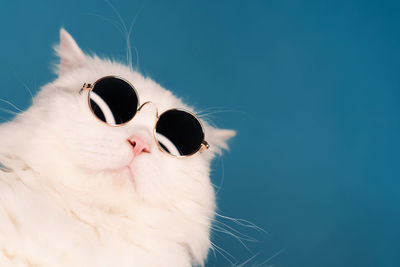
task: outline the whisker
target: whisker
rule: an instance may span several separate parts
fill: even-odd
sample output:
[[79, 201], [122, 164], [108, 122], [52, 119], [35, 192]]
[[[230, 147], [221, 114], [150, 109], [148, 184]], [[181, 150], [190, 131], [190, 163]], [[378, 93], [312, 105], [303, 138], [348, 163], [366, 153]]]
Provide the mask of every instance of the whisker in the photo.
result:
[[113, 26], [117, 28], [120, 33], [124, 36], [124, 32], [121, 25], [117, 24], [119, 23], [117, 22], [112, 19], [102, 16], [98, 14], [90, 13], [82, 13], [85, 15], [94, 16], [99, 18], [105, 21], [112, 23]]
[[131, 61], [132, 63], [131, 56], [130, 39], [129, 34], [130, 34], [126, 25], [125, 21], [120, 14], [113, 4], [108, 0], [105, 0], [106, 2], [111, 8], [119, 20], [122, 26], [123, 32], [125, 33], [126, 41], [126, 57], [127, 63], [131, 68]]
[[135, 50], [136, 58], [136, 69], [139, 69], [139, 56], [138, 51], [136, 47], [137, 46], [133, 46], [134, 50]]
[[0, 107], [0, 111], [2, 111], [9, 114], [15, 115], [19, 115], [21, 113], [13, 111], [3, 108]]
[[215, 260], [217, 256], [216, 253], [215, 248], [213, 246], [211, 241], [211, 248], [210, 248], [214, 256], [214, 258]]
[[[200, 112], [200, 116], [212, 115], [216, 114], [225, 113], [238, 113], [247, 114], [247, 113], [243, 111], [233, 110], [215, 110], [217, 111], [212, 111], [202, 114], [204, 113]], [[199, 112], [196, 113], [199, 114]]]
[[124, 31], [126, 32], [124, 33], [128, 33], [128, 30], [126, 26], [125, 22], [116, 8], [111, 3], [109, 0], [105, 0], [108, 5], [110, 6], [114, 13], [118, 18], [119, 19]]
[[216, 250], [218, 252], [232, 265], [236, 264], [233, 261], [237, 262], [237, 260], [229, 253], [225, 250], [221, 248], [212, 242], [211, 243], [211, 244]]
[[215, 212], [215, 215], [221, 218], [223, 218], [232, 221], [241, 226], [248, 228], [254, 229], [260, 232], [262, 232], [269, 235], [269, 233], [260, 227], [249, 221], [242, 219], [237, 219], [222, 215], [217, 212]]
[[201, 110], [198, 111], [200, 112], [204, 112], [210, 110], [226, 109], [230, 109], [229, 107], [221, 106], [216, 106], [214, 107], [207, 107]]
[[[29, 94], [31, 98], [31, 103], [33, 103], [34, 99], [33, 93], [32, 92], [28, 86], [27, 85], [27, 84], [22, 81], [22, 80], [15, 71], [13, 71], [13, 75], [14, 75], [16, 80], [22, 84], [25, 89]], [[36, 78], [35, 80], [35, 84], [34, 88], [37, 88], [36, 83]]]
[[[221, 226], [216, 226], [219, 227], [223, 229], [223, 227], [222, 226], [224, 226], [228, 229], [241, 236], [242, 239], [250, 242], [258, 242], [258, 240], [248, 235], [244, 234], [233, 228], [223, 223], [218, 221], [214, 221], [214, 223], [221, 223], [219, 224], [223, 225]], [[224, 230], [228, 231], [225, 229], [224, 229]]]
[[[131, 36], [134, 26], [135, 25], [139, 15], [141, 12], [143, 8], [143, 4], [136, 13], [132, 21], [131, 22], [129, 29], [127, 32], [127, 49], [129, 50], [130, 56], [130, 61], [128, 62], [129, 66], [131, 66], [133, 69], [132, 62], [132, 54], [130, 42], [131, 40]], [[138, 52], [136, 48], [137, 47], [134, 47], [136, 54], [137, 64], [138, 62]]]
[[219, 106], [221, 107], [216, 106], [218, 107], [211, 107], [200, 110], [195, 113], [198, 114], [199, 114], [211, 112], [225, 112], [242, 113], [247, 114], [247, 112], [242, 110], [232, 109], [234, 108]]
[[251, 261], [260, 254], [258, 253], [256, 254], [255, 254], [251, 257], [242, 263], [236, 266], [237, 267], [241, 267], [245, 266], [245, 264], [249, 263]]
[[215, 128], [218, 128], [217, 124], [215, 123], [211, 117], [204, 116], [200, 116], [198, 115], [199, 118], [205, 121], [207, 121], [208, 124]]
[[[217, 195], [221, 189], [222, 185], [222, 183], [221, 181], [219, 185], [218, 185], [214, 183], [211, 180], [211, 183], [214, 189], [216, 190], [215, 193]], [[220, 155], [216, 155], [216, 166], [218, 166], [220, 164], [221, 160], [222, 157]], [[225, 179], [222, 176], [221, 180]]]
[[221, 172], [222, 172], [221, 176], [221, 180], [218, 190], [216, 192], [217, 195], [221, 189], [224, 182], [225, 175], [225, 171], [224, 162], [222, 157], [219, 158], [219, 159], [221, 163]]
[[11, 106], [15, 109], [21, 112], [22, 112], [24, 111], [19, 108], [14, 104], [7, 100], [1, 99], [0, 97], [0, 101], [5, 103]]
[[24, 83], [23, 84], [24, 88], [27, 90], [31, 98], [32, 104], [34, 99], [33, 94], [29, 87]]
[[267, 263], [278, 256], [286, 250], [286, 248], [285, 250], [284, 248], [280, 250], [276, 253], [260, 264], [260, 266], [261, 266]]
[[[139, 10], [136, 14], [131, 23], [128, 30], [127, 25], [125, 21], [122, 17], [118, 10], [109, 0], [105, 0], [105, 1], [112, 10], [113, 12], [116, 16], [118, 20], [119, 21], [114, 21], [114, 20], [97, 14], [89, 13], [84, 13], [84, 14], [98, 17], [105, 21], [106, 21], [110, 22], [113, 26], [117, 28], [120, 33], [121, 33], [125, 40], [126, 50], [126, 56], [125, 54], [127, 65], [132, 68], [133, 68], [132, 56], [131, 37], [132, 32], [137, 19], [140, 14], [142, 7]], [[136, 47], [134, 47], [136, 55], [136, 61], [138, 67], [139, 61], [138, 57], [138, 52]]]
[[214, 230], [219, 232], [224, 233], [231, 236], [240, 242], [245, 249], [249, 252], [253, 254], [253, 250], [252, 252], [246, 244], [242, 240], [251, 242], [253, 240], [242, 238], [222, 228], [219, 229], [214, 227], [210, 227]]

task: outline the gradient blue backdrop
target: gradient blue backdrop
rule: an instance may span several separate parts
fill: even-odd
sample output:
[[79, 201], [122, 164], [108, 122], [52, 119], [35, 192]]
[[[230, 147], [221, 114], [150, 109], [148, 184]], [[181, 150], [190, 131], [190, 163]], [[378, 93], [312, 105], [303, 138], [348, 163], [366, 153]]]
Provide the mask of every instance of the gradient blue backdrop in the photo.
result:
[[[128, 24], [138, 14], [132, 40], [139, 54], [139, 69], [199, 108], [209, 110], [214, 121], [218, 126], [236, 129], [238, 134], [231, 143], [231, 151], [214, 163], [213, 182], [222, 186], [218, 192], [218, 202], [222, 215], [246, 219], [265, 229], [269, 234], [260, 233], [225, 220], [227, 225], [258, 239], [259, 243], [245, 242], [254, 253], [249, 252], [236, 239], [220, 233], [213, 238], [216, 244], [231, 254], [241, 264], [255, 254], [258, 255], [244, 266], [269, 265], [293, 267], [400, 266], [400, 205], [399, 182], [400, 90], [399, 68], [400, 62], [399, 1], [307, 1], [285, 0], [247, 1], [175, 1], [148, 0], [128, 1], [112, 0], [114, 4]], [[57, 42], [59, 26], [66, 26], [84, 50], [124, 60], [125, 52], [124, 38], [108, 19], [118, 20], [109, 5], [103, 1], [16, 1], [1, 4], [0, 15], [1, 97], [25, 109], [30, 103], [30, 97], [23, 84], [36, 93], [39, 87], [55, 77], [49, 65], [57, 61], [50, 47]], [[230, 266], [229, 262], [216, 252], [216, 258], [211, 254], [208, 266]], [[3, 121], [11, 117], [5, 113], [0, 112]], [[3, 103], [2, 108], [11, 108]]]

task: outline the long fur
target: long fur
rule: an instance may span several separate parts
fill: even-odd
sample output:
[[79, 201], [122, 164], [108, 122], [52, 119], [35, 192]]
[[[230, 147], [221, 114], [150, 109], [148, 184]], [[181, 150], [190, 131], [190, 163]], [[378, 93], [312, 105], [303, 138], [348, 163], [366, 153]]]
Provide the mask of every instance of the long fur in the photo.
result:
[[[215, 154], [226, 148], [226, 140], [234, 135], [233, 131], [214, 128], [204, 122], [206, 140], [210, 143], [210, 149], [186, 158], [174, 158], [163, 153], [157, 148], [152, 134], [155, 121], [155, 114], [171, 108], [184, 108], [196, 112], [170, 92], [149, 78], [143, 76], [129, 67], [115, 62], [84, 54], [69, 33], [61, 28], [60, 43], [56, 48], [61, 63], [57, 66], [58, 79], [43, 87], [28, 110], [17, 116], [11, 121], [0, 126], [0, 266], [138, 266], [161, 266], [166, 267], [203, 266], [210, 248], [210, 226], [214, 217], [215, 205], [214, 192], [210, 180], [210, 162]], [[129, 124], [122, 127], [111, 127], [101, 123], [90, 112], [87, 101], [87, 92], [78, 93], [83, 84], [93, 82], [106, 75], [117, 75], [130, 81], [138, 91], [141, 103], [152, 101], [153, 105], [146, 105]], [[133, 134], [140, 136], [151, 144], [150, 153], [144, 153], [132, 160], [132, 149], [127, 140]]]

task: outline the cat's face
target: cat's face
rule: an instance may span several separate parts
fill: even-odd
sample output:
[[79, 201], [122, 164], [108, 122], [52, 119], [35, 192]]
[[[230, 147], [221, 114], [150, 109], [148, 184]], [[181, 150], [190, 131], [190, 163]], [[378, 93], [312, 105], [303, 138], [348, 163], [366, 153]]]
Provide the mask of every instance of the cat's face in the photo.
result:
[[[58, 77], [55, 81], [45, 86], [36, 98], [34, 104], [26, 115], [41, 119], [35, 121], [37, 135], [42, 135], [43, 140], [37, 143], [48, 142], [39, 149], [47, 146], [52, 148], [43, 152], [54, 158], [59, 157], [57, 153], [62, 153], [64, 158], [60, 159], [70, 163], [77, 169], [92, 176], [109, 176], [117, 177], [118, 183], [132, 186], [137, 194], [150, 201], [164, 200], [166, 194], [172, 194], [180, 190], [188, 194], [196, 195], [187, 183], [197, 181], [204, 185], [210, 185], [209, 174], [210, 161], [215, 153], [219, 153], [222, 148], [226, 148], [226, 140], [234, 135], [234, 131], [217, 129], [204, 122], [205, 140], [211, 145], [209, 149], [184, 158], [171, 157], [159, 149], [153, 135], [157, 110], [159, 114], [166, 110], [176, 108], [182, 108], [196, 113], [193, 109], [184, 104], [181, 100], [149, 78], [144, 77], [127, 66], [107, 60], [85, 55], [70, 35], [63, 28], [60, 33], [61, 40], [57, 50], [61, 63], [57, 66]], [[140, 103], [149, 101], [153, 103], [144, 106], [129, 123], [120, 127], [112, 127], [100, 122], [91, 112], [88, 103], [87, 91], [79, 93], [84, 83], [93, 83], [100, 78], [111, 75], [119, 76], [130, 82], [137, 91]], [[145, 144], [145, 151], [136, 156], [129, 138], [135, 138]], [[31, 161], [41, 161], [36, 154]]]

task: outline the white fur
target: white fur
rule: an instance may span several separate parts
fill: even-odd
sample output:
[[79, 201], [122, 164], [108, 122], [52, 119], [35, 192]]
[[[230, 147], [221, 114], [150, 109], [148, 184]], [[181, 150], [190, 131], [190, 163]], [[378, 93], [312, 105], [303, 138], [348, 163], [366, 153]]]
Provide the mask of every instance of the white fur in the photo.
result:
[[[159, 84], [124, 65], [84, 54], [73, 39], [65, 30], [60, 30], [60, 44], [56, 49], [60, 59], [57, 80], [43, 87], [28, 110], [16, 117], [13, 121], [0, 125], [0, 161], [6, 168], [0, 171], [0, 266], [119, 266], [153, 266], [174, 267], [204, 265], [210, 246], [210, 225], [214, 215], [215, 206], [214, 193], [209, 179], [210, 162], [214, 154], [226, 147], [226, 140], [234, 135], [233, 131], [216, 129], [204, 122], [206, 139], [211, 145], [210, 149], [186, 158], [173, 158], [160, 151], [155, 144], [152, 131], [157, 107], [159, 114], [170, 108], [183, 108], [193, 110]], [[131, 122], [122, 127], [111, 127], [99, 122], [90, 112], [87, 102], [87, 92], [78, 93], [84, 83], [91, 83], [106, 75], [117, 75], [130, 81], [138, 91], [141, 103], [152, 101], [155, 105], [146, 105]], [[126, 140], [134, 133], [151, 144], [151, 153], [143, 153], [132, 161], [130, 169], [126, 167], [132, 160], [132, 147]]]

